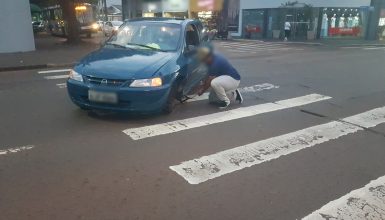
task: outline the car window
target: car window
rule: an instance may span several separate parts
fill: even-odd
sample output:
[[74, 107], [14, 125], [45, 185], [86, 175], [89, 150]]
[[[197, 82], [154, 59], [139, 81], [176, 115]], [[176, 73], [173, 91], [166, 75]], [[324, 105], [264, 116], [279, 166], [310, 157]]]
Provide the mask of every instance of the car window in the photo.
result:
[[199, 34], [197, 28], [193, 25], [191, 24], [187, 26], [186, 35], [186, 45], [189, 46], [194, 46], [198, 47], [200, 43]]
[[[179, 45], [181, 34], [181, 26], [178, 24], [174, 24], [158, 22], [129, 22], [120, 27], [120, 28], [116, 35], [115, 35], [106, 43], [123, 45], [127, 47], [138, 49], [152, 49], [150, 48], [166, 51], [173, 51], [177, 50]], [[149, 48], [139, 46], [137, 45], [143, 45]]]

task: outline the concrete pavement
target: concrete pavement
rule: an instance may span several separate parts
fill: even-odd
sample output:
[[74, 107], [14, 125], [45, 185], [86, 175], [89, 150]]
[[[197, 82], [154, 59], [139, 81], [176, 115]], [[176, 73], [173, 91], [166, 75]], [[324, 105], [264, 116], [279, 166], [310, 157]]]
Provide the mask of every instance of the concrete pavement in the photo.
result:
[[54, 68], [71, 66], [79, 59], [90, 52], [99, 48], [105, 37], [103, 37], [101, 33], [94, 34], [92, 38], [82, 38], [82, 43], [78, 45], [67, 45], [64, 38], [52, 36], [43, 32], [35, 34], [35, 40], [36, 50], [30, 52], [8, 53], [4, 53], [0, 54], [0, 71], [22, 70], [28, 69], [47, 68], [49, 67]]
[[[253, 114], [245, 117], [232, 118], [205, 126], [195, 127], [136, 140], [122, 131], [167, 123], [174, 121], [199, 118], [203, 123], [213, 119], [212, 115], [220, 112], [203, 101], [197, 101], [178, 106], [174, 114], [138, 118], [129, 116], [81, 111], [69, 101], [65, 88], [58, 86], [66, 80], [59, 77], [46, 77], [64, 75], [64, 72], [37, 73], [48, 69], [11, 72], [3, 72], [0, 84], [0, 98], [4, 104], [0, 109], [0, 211], [2, 218], [9, 220], [18, 219], [218, 219], [300, 219], [311, 214], [321, 213], [332, 216], [346, 216], [346, 212], [335, 212], [333, 208], [341, 208], [335, 203], [344, 204], [345, 198], [358, 197], [356, 192], [367, 192], [369, 188], [383, 189], [384, 184], [381, 177], [385, 175], [385, 126], [381, 109], [358, 118], [357, 115], [385, 106], [384, 100], [385, 94], [383, 62], [385, 56], [382, 50], [348, 49], [317, 49], [310, 47], [279, 47], [268, 45], [223, 45], [218, 42], [218, 50], [224, 53], [240, 71], [243, 78], [241, 86], [265, 85], [257, 88], [268, 88], [245, 93], [245, 102], [242, 106], [234, 105], [223, 113], [233, 111], [237, 117], [241, 108], [254, 108]], [[228, 169], [228, 164], [205, 163], [214, 155], [243, 146], [264, 142], [259, 150], [273, 149], [269, 155], [278, 156], [255, 163], [245, 152], [237, 151], [234, 158], [241, 168], [194, 185], [188, 183], [185, 178], [170, 168], [203, 157], [202, 168], [217, 172]], [[301, 146], [294, 151], [282, 151], [276, 147], [280, 136], [289, 136], [288, 150]], [[299, 104], [303, 96], [318, 94], [331, 98]], [[333, 132], [322, 126], [329, 123], [340, 122], [341, 118], [349, 123], [347, 127], [332, 126]], [[365, 209], [375, 220], [383, 212], [381, 207], [373, 209]], [[361, 193], [358, 204], [373, 196], [366, 193]], [[358, 215], [363, 214], [354, 206], [348, 206]], [[367, 204], [378, 207], [376, 200], [371, 199]], [[380, 200], [383, 191], [374, 191]], [[321, 130], [323, 135], [308, 136]], [[312, 143], [312, 139], [325, 141]], [[314, 131], [308, 132], [311, 127], [317, 127]], [[345, 119], [355, 115], [355, 120]], [[371, 126], [365, 124], [371, 119]]]

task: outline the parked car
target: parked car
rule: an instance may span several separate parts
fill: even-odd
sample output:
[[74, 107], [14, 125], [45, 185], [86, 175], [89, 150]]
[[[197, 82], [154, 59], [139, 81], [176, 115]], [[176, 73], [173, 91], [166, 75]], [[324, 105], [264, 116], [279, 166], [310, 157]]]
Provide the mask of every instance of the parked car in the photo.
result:
[[110, 36], [115, 33], [116, 33], [118, 29], [123, 23], [122, 21], [108, 21], [107, 23], [106, 21], [103, 27], [103, 31], [105, 35], [106, 36]]
[[194, 79], [196, 84], [200, 82], [193, 76], [199, 72], [200, 64], [194, 55], [197, 47], [203, 42], [202, 25], [199, 21], [193, 20], [159, 18], [128, 20], [120, 27], [116, 34], [109, 38], [103, 47], [83, 58], [73, 69], [67, 82], [68, 94], [72, 101], [82, 109], [89, 110], [105, 110], [146, 113], [163, 111], [168, 113], [172, 111], [178, 99], [180, 101], [190, 92], [187, 88], [194, 88], [187, 79]]
[[41, 21], [33, 21], [32, 24], [33, 30], [35, 33], [44, 31], [45, 27], [44, 23]]

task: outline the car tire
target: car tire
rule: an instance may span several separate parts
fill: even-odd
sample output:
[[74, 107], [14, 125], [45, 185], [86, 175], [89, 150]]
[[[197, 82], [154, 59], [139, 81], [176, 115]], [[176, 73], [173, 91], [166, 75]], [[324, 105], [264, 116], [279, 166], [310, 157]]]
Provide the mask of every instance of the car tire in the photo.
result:
[[169, 95], [165, 104], [165, 105], [162, 110], [164, 114], [170, 114], [174, 111], [175, 107], [178, 102], [176, 98], [178, 93], [178, 89], [179, 85], [175, 84], [177, 85], [172, 86], [171, 90], [170, 91]]

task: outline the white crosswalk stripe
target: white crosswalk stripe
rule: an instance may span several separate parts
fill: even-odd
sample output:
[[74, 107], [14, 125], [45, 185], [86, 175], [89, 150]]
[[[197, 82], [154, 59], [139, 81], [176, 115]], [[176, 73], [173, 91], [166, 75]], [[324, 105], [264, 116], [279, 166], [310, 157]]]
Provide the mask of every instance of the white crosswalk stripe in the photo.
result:
[[[260, 84], [247, 87], [241, 88], [238, 90], [243, 94], [254, 93], [259, 92], [265, 90], [269, 90], [278, 88], [280, 87], [269, 83], [262, 83], [264, 84]], [[191, 102], [207, 100], [209, 97], [209, 93], [204, 93], [203, 95], [195, 97], [187, 101], [187, 102]]]
[[264, 51], [292, 51], [290, 50], [296, 51], [300, 51], [305, 50], [294, 46], [290, 46], [286, 44], [278, 43], [254, 42], [256, 43], [250, 42], [219, 42], [220, 47], [221, 47], [227, 50], [231, 50], [232, 52], [241, 53], [258, 53]]
[[343, 47], [340, 49], [346, 50], [353, 49], [368, 50], [385, 50], [385, 47], [371, 46], [366, 47], [358, 46], [351, 46], [349, 47]]
[[[178, 165], [169, 167], [191, 184], [197, 184], [249, 167], [265, 162], [311, 147], [360, 131], [366, 128], [374, 127], [385, 122], [385, 106], [353, 116], [345, 118], [339, 121], [334, 121], [324, 124], [311, 127], [298, 131], [279, 136], [223, 151], [218, 153], [184, 162]], [[179, 128], [177, 125], [171, 129], [165, 124], [163, 127], [167, 133], [170, 130]], [[154, 132], [150, 129], [146, 129], [147, 132]], [[286, 101], [288, 105], [291, 101]], [[147, 134], [152, 136], [152, 133]], [[139, 135], [146, 135], [142, 133]]]
[[36, 146], [32, 145], [25, 145], [27, 146], [23, 146], [10, 148], [3, 150], [0, 149], [0, 156], [9, 154], [14, 153], [15, 153], [27, 150], [33, 149]]
[[56, 84], [60, 89], [67, 88], [67, 84], [65, 83], [59, 83], [61, 84]]
[[70, 76], [66, 75], [55, 75], [51, 76], [45, 76], [44, 78], [48, 80], [64, 79], [66, 79]]
[[353, 191], [342, 197], [327, 204], [318, 210], [307, 216], [302, 219], [305, 220], [323, 220], [327, 219], [344, 220], [376, 220], [385, 219], [385, 175], [371, 182], [365, 186], [359, 189]]
[[57, 70], [51, 70], [43, 71], [39, 71], [38, 74], [42, 74], [57, 73], [62, 73], [71, 71], [71, 69], [61, 69]]
[[261, 114], [305, 105], [313, 103], [330, 99], [331, 97], [326, 96], [317, 94], [312, 94], [308, 95], [285, 100], [246, 107], [242, 107], [237, 109], [210, 114], [171, 122], [159, 124], [136, 128], [132, 128], [122, 131], [129, 136], [134, 140], [138, 140], [156, 136], [168, 134], [196, 128], [215, 124], [229, 121]]
[[[71, 69], [53, 69], [55, 70], [38, 71], [37, 73], [42, 75], [46, 75], [44, 77], [44, 79], [49, 80], [55, 80], [56, 82], [60, 80], [67, 79], [68, 79], [69, 75], [68, 74]], [[65, 82], [61, 82], [63, 83], [57, 83], [56, 86], [60, 89], [68, 88]]]

